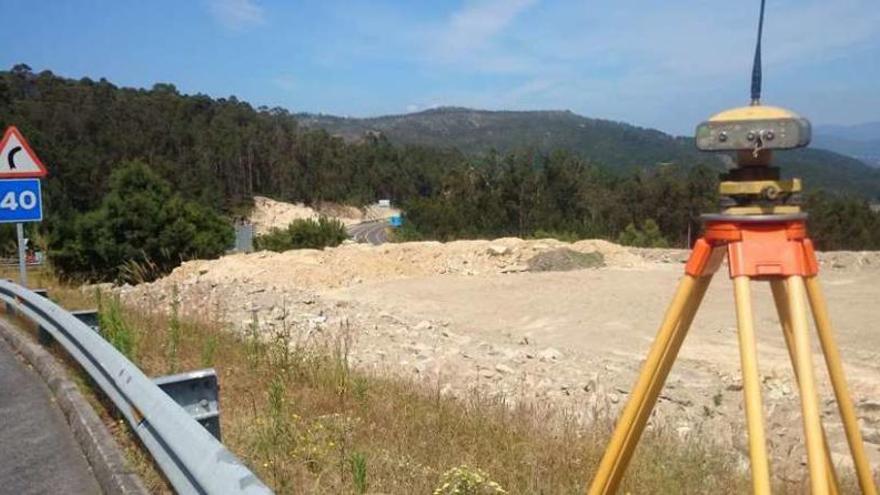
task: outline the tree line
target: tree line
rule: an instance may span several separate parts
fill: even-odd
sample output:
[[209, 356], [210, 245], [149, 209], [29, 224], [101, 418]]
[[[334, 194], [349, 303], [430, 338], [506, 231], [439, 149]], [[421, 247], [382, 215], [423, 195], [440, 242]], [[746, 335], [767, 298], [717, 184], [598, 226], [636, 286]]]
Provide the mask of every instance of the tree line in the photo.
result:
[[[405, 240], [418, 239], [450, 240], [479, 237], [555, 237], [561, 239], [604, 238], [623, 243], [651, 247], [688, 247], [700, 233], [700, 213], [718, 211], [719, 170], [705, 165], [687, 167], [669, 164], [626, 175], [615, 174], [567, 152], [544, 154], [526, 151], [503, 155], [490, 155], [443, 176], [435, 194], [410, 199], [403, 204], [408, 223], [398, 237]], [[863, 250], [880, 249], [880, 213], [872, 211], [868, 202], [862, 198], [813, 190], [801, 199], [810, 215], [809, 226], [812, 238], [821, 250]]]
[[[323, 131], [301, 127], [295, 117], [282, 108], [254, 107], [237, 99], [182, 94], [171, 84], [156, 84], [150, 89], [119, 88], [105, 79], [66, 80], [47, 71], [36, 73], [22, 64], [0, 74], [0, 125], [18, 125], [51, 172], [44, 184], [45, 223], [30, 226], [30, 237], [41, 240], [50, 255], [68, 274], [111, 279], [120, 272], [92, 266], [131, 258], [158, 263], [164, 271], [190, 256], [217, 256], [230, 233], [218, 226], [246, 213], [255, 194], [312, 205], [324, 201], [361, 205], [389, 197], [406, 211], [405, 236], [446, 240], [471, 237], [556, 235], [577, 238], [589, 237], [659, 239], [673, 246], [685, 246], [698, 230], [697, 213], [715, 208], [718, 170], [702, 165], [679, 164], [648, 168], [622, 175], [610, 164], [595, 164], [564, 150], [547, 153], [526, 149], [504, 154], [465, 155], [452, 148], [394, 145], [381, 135], [369, 133], [356, 142], [346, 142]], [[809, 200], [820, 248], [880, 249], [880, 220], [862, 199], [821, 194]], [[135, 199], [153, 204], [174, 203], [162, 213], [170, 226], [177, 215], [184, 219], [171, 234], [152, 224], [153, 236], [122, 235], [112, 229], [136, 228], [117, 219]], [[90, 254], [88, 245], [94, 235], [108, 243], [129, 242], [123, 249], [105, 244], [103, 255]], [[137, 184], [149, 184], [150, 200], [135, 190]], [[13, 237], [7, 226], [0, 233], [5, 248]], [[212, 233], [199, 238], [200, 246], [190, 245], [202, 229]], [[158, 235], [169, 241], [139, 246]], [[633, 236], [644, 230], [658, 230], [659, 235]]]

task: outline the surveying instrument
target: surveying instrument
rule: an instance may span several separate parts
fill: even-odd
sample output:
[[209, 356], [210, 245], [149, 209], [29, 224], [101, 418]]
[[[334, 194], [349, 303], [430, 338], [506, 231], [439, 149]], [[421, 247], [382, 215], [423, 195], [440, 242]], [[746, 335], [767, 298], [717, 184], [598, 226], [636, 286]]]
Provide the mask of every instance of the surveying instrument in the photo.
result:
[[797, 203], [802, 186], [800, 179], [782, 180], [778, 168], [771, 166], [773, 150], [806, 147], [811, 139], [811, 123], [791, 111], [761, 104], [761, 41], [765, 4], [762, 0], [753, 70], [750, 106], [723, 111], [697, 127], [696, 146], [703, 151], [735, 152], [737, 165], [721, 178], [722, 213], [701, 215], [705, 233], [694, 245], [681, 280], [628, 401], [621, 415], [587, 494], [595, 495], [615, 493], [694, 317], [714, 275], [726, 257], [734, 289], [753, 492], [768, 495], [771, 487], [750, 289], [751, 280], [769, 281], [800, 395], [811, 491], [814, 495], [837, 494], [840, 490], [821, 421], [807, 320], [807, 300], [811, 310], [862, 494], [877, 494], [826, 306], [818, 280], [818, 265], [812, 242], [807, 236], [806, 215]]

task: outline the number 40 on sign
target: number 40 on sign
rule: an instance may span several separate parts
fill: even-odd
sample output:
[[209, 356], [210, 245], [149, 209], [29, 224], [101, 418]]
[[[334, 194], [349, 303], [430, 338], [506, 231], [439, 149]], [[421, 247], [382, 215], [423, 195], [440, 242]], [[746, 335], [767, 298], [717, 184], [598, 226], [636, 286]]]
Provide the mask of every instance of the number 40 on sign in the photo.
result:
[[9, 179], [0, 181], [0, 223], [37, 222], [42, 221], [42, 208], [40, 179]]

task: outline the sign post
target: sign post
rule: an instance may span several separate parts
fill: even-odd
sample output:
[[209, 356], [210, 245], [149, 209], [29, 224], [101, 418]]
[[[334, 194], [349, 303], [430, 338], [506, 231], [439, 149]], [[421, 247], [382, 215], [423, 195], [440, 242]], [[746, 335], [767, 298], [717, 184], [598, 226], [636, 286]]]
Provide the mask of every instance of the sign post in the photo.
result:
[[26, 255], [26, 250], [23, 224], [19, 222], [20, 223], [16, 223], [16, 227], [18, 247], [19, 267], [20, 285], [27, 287]]
[[47, 170], [16, 127], [10, 126], [5, 132], [0, 143], [0, 223], [16, 223], [20, 279], [20, 285], [27, 286], [26, 255], [26, 243], [23, 222], [38, 222], [42, 220], [42, 203], [40, 178], [47, 174]]

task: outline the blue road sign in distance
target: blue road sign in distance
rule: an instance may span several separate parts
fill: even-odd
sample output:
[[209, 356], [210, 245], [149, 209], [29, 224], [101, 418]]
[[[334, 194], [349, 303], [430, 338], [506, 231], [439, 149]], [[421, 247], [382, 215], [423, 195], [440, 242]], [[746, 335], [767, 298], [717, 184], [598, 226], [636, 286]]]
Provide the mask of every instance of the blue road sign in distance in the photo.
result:
[[6, 179], [0, 181], [0, 223], [38, 222], [42, 220], [42, 204], [40, 179]]

